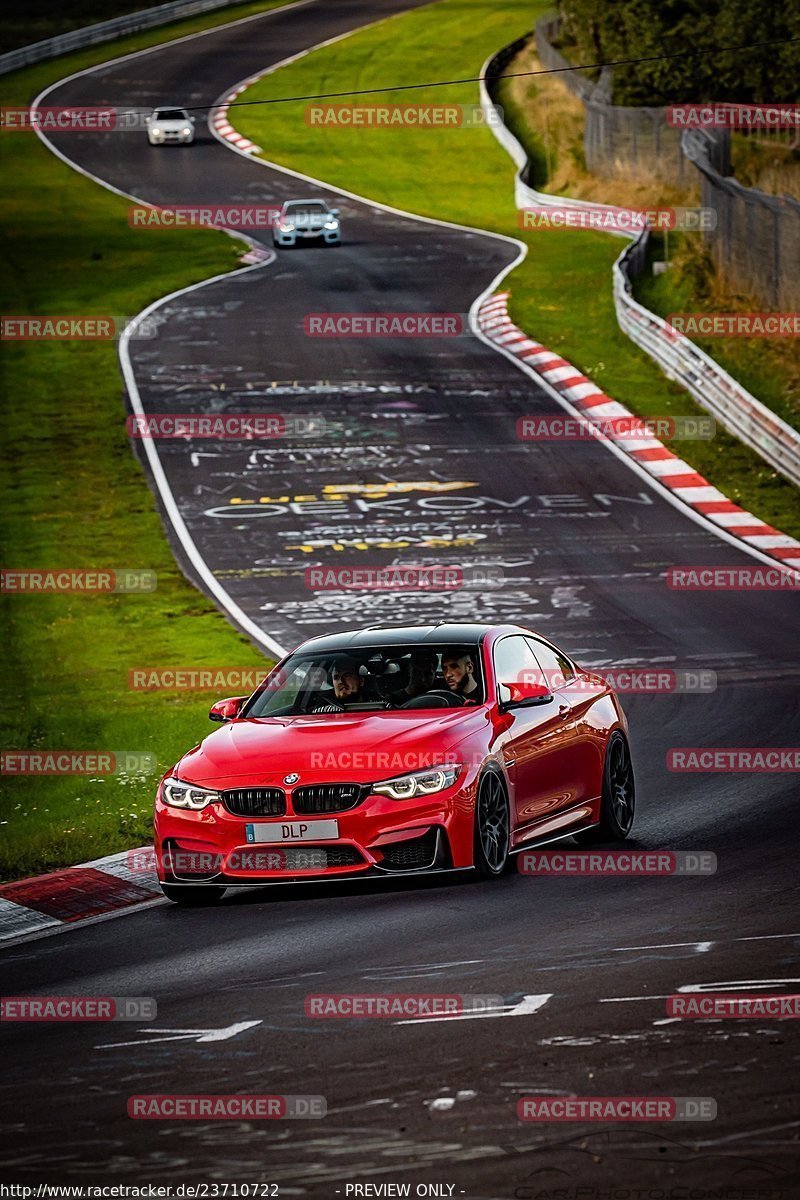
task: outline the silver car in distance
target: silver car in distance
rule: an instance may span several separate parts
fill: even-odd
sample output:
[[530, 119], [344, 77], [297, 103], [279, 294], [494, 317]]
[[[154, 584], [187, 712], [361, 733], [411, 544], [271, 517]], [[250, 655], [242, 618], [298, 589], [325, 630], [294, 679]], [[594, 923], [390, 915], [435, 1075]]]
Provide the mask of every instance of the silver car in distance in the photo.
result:
[[168, 144], [191, 144], [195, 139], [194, 119], [184, 108], [166, 107], [158, 107], [147, 119], [146, 123], [149, 144], [154, 146]]
[[299, 239], [322, 239], [326, 245], [341, 245], [341, 230], [338, 209], [330, 208], [324, 200], [310, 199], [286, 201], [282, 206], [278, 217], [273, 227], [273, 242], [276, 247], [289, 247], [296, 246]]

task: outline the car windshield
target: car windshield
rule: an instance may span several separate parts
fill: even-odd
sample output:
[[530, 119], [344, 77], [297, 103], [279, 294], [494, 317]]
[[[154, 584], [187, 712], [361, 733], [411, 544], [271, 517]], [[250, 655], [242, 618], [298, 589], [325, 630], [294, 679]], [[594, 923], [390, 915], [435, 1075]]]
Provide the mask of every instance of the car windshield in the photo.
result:
[[157, 120], [188, 120], [188, 115], [184, 109], [156, 109], [154, 115]]
[[476, 705], [482, 703], [485, 694], [480, 652], [477, 646], [418, 644], [407, 646], [375, 646], [353, 650], [295, 654], [263, 684], [242, 714], [246, 718], [276, 716], [326, 714], [399, 709], [417, 711]]
[[326, 204], [320, 201], [309, 201], [307, 202], [290, 202], [285, 205], [284, 210], [287, 215], [294, 216], [308, 214], [320, 214], [328, 212]]

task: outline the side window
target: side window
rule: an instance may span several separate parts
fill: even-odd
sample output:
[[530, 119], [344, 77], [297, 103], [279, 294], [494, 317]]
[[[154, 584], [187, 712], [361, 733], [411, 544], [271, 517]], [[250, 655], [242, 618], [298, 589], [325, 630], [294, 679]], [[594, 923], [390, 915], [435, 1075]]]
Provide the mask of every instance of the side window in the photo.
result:
[[531, 644], [544, 674], [546, 683], [552, 692], [559, 690], [576, 677], [575, 669], [569, 659], [561, 653], [537, 639], [532, 639]]
[[498, 687], [499, 701], [504, 702], [510, 700], [510, 692], [504, 684], [514, 682], [537, 683], [545, 683], [542, 671], [530, 645], [522, 635], [511, 635], [500, 640], [494, 647], [494, 660], [495, 674]]

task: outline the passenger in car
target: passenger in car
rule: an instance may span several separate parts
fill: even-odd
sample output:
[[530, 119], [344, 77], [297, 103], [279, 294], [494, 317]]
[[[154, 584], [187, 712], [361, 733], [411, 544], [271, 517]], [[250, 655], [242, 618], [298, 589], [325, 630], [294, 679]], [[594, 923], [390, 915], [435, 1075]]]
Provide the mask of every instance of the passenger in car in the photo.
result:
[[445, 683], [451, 692], [461, 695], [465, 703], [475, 704], [479, 702], [481, 693], [475, 674], [475, 664], [470, 652], [463, 649], [452, 649], [444, 652], [442, 659], [442, 671]]
[[388, 698], [394, 705], [401, 705], [408, 700], [432, 689], [435, 685], [436, 675], [437, 655], [434, 651], [422, 650], [412, 652], [410, 657], [409, 678], [406, 686], [391, 693]]

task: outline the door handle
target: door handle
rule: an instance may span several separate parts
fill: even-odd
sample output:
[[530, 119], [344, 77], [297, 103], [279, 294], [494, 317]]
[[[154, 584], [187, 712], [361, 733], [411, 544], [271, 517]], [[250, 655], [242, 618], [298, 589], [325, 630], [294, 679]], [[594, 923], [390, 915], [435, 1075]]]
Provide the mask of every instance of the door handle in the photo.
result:
[[560, 719], [565, 719], [569, 716], [570, 708], [568, 704], [563, 703], [559, 705], [558, 714]]

